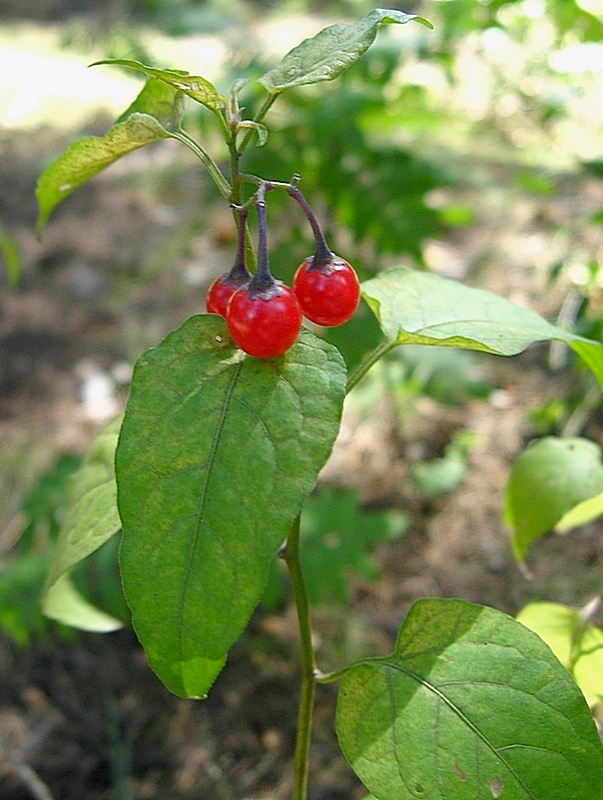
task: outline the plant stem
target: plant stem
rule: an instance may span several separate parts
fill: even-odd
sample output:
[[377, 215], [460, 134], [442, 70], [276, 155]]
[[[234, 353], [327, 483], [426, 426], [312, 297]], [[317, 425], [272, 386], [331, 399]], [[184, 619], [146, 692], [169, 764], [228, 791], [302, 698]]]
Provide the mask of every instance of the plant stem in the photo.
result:
[[256, 208], [258, 220], [258, 253], [257, 257], [256, 270], [250, 284], [250, 296], [260, 293], [276, 285], [275, 281], [270, 271], [268, 254], [267, 231], [266, 208], [265, 196], [263, 191], [258, 190], [258, 195], [256, 201]]
[[364, 359], [352, 372], [348, 378], [346, 389], [346, 395], [350, 392], [366, 374], [375, 363], [395, 346], [391, 341], [384, 340], [371, 352]]
[[218, 110], [213, 112], [215, 117], [222, 132], [223, 137], [226, 142], [230, 141], [229, 140], [230, 134], [230, 130], [227, 122], [222, 113]]
[[307, 796], [309, 756], [316, 684], [316, 669], [310, 622], [309, 607], [307, 595], [299, 558], [300, 520], [299, 514], [281, 554], [288, 567], [296, 606], [300, 639], [301, 659], [301, 679], [296, 742], [294, 757], [294, 774], [292, 800], [306, 800]]

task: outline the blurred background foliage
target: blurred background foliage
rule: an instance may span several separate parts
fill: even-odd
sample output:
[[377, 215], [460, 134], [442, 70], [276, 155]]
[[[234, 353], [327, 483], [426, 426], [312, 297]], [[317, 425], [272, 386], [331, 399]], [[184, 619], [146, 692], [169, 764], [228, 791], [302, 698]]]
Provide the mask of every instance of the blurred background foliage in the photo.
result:
[[[478, 283], [487, 270], [529, 271], [552, 298], [539, 309], [598, 338], [603, 332], [603, 213], [584, 199], [598, 195], [603, 177], [603, 0], [410, 0], [394, 7], [429, 18], [435, 31], [411, 25], [383, 29], [369, 53], [335, 82], [285, 92], [266, 119], [271, 134], [265, 148], [251, 147], [243, 167], [264, 177], [285, 181], [300, 172], [302, 190], [324, 224], [331, 247], [354, 263], [363, 279], [395, 262]], [[0, 44], [14, 61], [15, 41], [32, 48], [21, 88], [0, 89], [2, 144], [53, 126], [68, 131], [70, 141], [99, 129], [95, 71], [86, 72], [81, 103], [71, 101], [73, 110], [89, 109], [79, 131], [56, 109], [24, 122], [17, 110], [27, 108], [42, 77], [35, 50], [53, 48], [52, 57], [76, 56], [82, 64], [108, 57], [135, 58], [158, 67], [184, 68], [210, 79], [226, 94], [234, 79], [248, 79], [240, 98], [251, 114], [264, 95], [256, 80], [292, 46], [330, 22], [359, 19], [375, 6], [362, 0], [322, 2], [251, 0], [88, 0], [6, 0], [1, 10]], [[234, 226], [210, 180], [180, 147], [132, 172], [136, 188], [164, 206], [180, 196], [177, 185], [186, 184], [188, 202], [161, 228], [163, 239], [141, 250], [136, 239], [121, 242], [122, 257], [112, 276], [119, 299], [133, 283], [147, 280], [175, 262], [184, 268], [199, 255], [194, 242], [208, 236], [227, 251], [223, 259], [186, 274], [199, 294], [226, 266], [234, 247]], [[61, 457], [17, 503], [17, 519], [24, 523], [19, 539], [14, 523], [0, 550], [2, 626], [23, 645], [44, 626], [30, 609], [60, 520], [64, 484], [75, 463]], [[428, 360], [411, 351], [391, 357], [370, 390], [388, 394], [394, 409], [404, 409], [421, 392], [447, 404], [489, 392], [473, 371], [475, 358], [451, 350], [431, 353]], [[311, 252], [312, 240], [298, 209], [276, 193], [270, 196], [270, 260], [277, 276], [289, 281], [299, 262]], [[328, 548], [351, 525], [362, 524], [368, 534], [358, 553], [334, 545], [328, 553], [346, 569], [374, 577], [365, 548], [392, 535], [388, 526], [375, 516], [369, 526], [355, 496], [346, 495], [345, 509], [322, 544]], [[414, 480], [430, 498], [461, 481], [470, 444], [461, 435], [426, 469], [414, 469]], [[374, 316], [363, 308], [349, 324], [326, 333], [353, 367], [379, 340]], [[2, 280], [7, 288], [28, 272], [12, 233], [10, 195], [0, 200], [0, 256], [6, 264]], [[498, 220], [529, 207], [531, 231], [508, 242], [507, 263], [492, 262]], [[208, 111], [189, 103], [186, 125], [214, 155], [227, 156]], [[96, 560], [100, 595], [116, 586], [113, 553]], [[534, 411], [547, 431], [561, 427], [569, 412], [548, 407]], [[71, 77], [50, 78], [45, 98], [52, 98]], [[109, 105], [114, 119], [129, 103], [103, 98], [103, 114]], [[135, 96], [137, 82], [122, 74], [130, 83], [110, 97]], [[18, 480], [7, 477], [4, 494], [19, 494]], [[306, 531], [309, 543], [325, 533], [318, 523]], [[316, 509], [333, 507], [331, 496], [312, 500]]]
[[[435, 24], [433, 32], [416, 25], [383, 29], [369, 52], [336, 82], [285, 92], [269, 115], [270, 141], [265, 148], [251, 148], [244, 168], [268, 178], [287, 180], [297, 171], [336, 248], [357, 265], [363, 277], [400, 261], [423, 268], [435, 267], [432, 245], [475, 223], [488, 206], [489, 194], [504, 180], [507, 193], [519, 199], [554, 197], [562, 180], [603, 174], [601, 86], [603, 26], [603, 0], [413, 0], [393, 6], [428, 17]], [[253, 110], [264, 93], [255, 80], [304, 35], [311, 35], [331, 21], [354, 20], [371, 10], [374, 4], [355, 0], [324, 2], [240, 0], [115, 0], [81, 5], [59, 0], [23, 0], [11, 8], [11, 20], [58, 21], [62, 49], [85, 56], [136, 58], [158, 66], [181, 67], [204, 74], [226, 94], [234, 79], [248, 79], [241, 101]], [[577, 228], [601, 225], [601, 215], [575, 219], [576, 228], [554, 231], [567, 245], [548, 266], [551, 280], [569, 277], [579, 295], [578, 313], [595, 298], [601, 282], [598, 252], [575, 253]], [[271, 255], [275, 269], [287, 280], [311, 246], [305, 222], [283, 197], [272, 199]], [[188, 121], [211, 151], [226, 154], [208, 111], [190, 104]], [[206, 229], [215, 219], [207, 208], [218, 195], [200, 187], [202, 199], [192, 230], [181, 222], [183, 250], [194, 233]], [[472, 265], [465, 263], [454, 277], [466, 277]], [[179, 253], [167, 246], [163, 257], [171, 259]], [[220, 42], [216, 51], [207, 44]]]

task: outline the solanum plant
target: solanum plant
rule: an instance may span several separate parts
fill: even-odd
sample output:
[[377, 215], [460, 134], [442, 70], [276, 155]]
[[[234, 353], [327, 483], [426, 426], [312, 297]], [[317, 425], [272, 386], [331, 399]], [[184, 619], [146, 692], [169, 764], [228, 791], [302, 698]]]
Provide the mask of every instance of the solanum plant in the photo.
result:
[[[354, 25], [332, 25], [300, 44], [258, 80], [267, 94], [254, 116], [244, 117], [239, 97], [245, 87], [238, 81], [226, 97], [203, 77], [126, 60], [103, 61], [135, 69], [147, 78], [138, 97], [105, 136], [84, 138], [69, 147], [40, 177], [37, 192], [42, 230], [57, 202], [129, 151], [162, 139], [177, 139], [196, 154], [233, 213], [239, 239], [232, 270], [209, 289], [208, 312], [192, 316], [136, 361], [126, 411], [100, 434], [72, 485], [72, 501], [48, 576], [44, 607], [47, 615], [89, 630], [112, 630], [120, 623], [86, 603], [70, 582], [71, 569], [121, 530], [119, 565], [133, 624], [151, 666], [169, 690], [182, 697], [199, 698], [206, 696], [262, 595], [270, 562], [279, 557], [288, 568], [299, 624], [301, 682], [296, 747], [293, 756], [293, 800], [307, 798], [308, 762], [315, 692], [318, 684], [341, 682], [335, 724], [343, 754], [376, 800], [486, 800], [592, 800], [603, 796], [603, 751], [587, 701], [569, 673], [537, 635], [503, 612], [453, 599], [419, 599], [404, 619], [393, 653], [323, 671], [317, 666], [305, 582], [300, 566], [300, 514], [338, 435], [344, 399], [378, 359], [394, 348], [408, 343], [467, 348], [508, 357], [539, 340], [561, 340], [575, 351], [603, 384], [602, 345], [552, 325], [534, 313], [490, 293], [409, 268], [392, 268], [358, 285], [353, 268], [330, 250], [295, 177], [285, 182], [248, 174], [241, 167], [248, 147], [267, 143], [266, 115], [281, 93], [290, 88], [334, 79], [364, 54], [382, 25], [427, 21], [398, 11], [377, 9]], [[315, 254], [300, 266], [292, 291], [271, 275], [268, 260], [267, 205], [271, 191], [283, 191], [302, 207], [314, 233]], [[354, 313], [360, 293], [379, 323], [383, 339], [349, 374], [339, 349], [301, 324], [303, 312], [320, 324], [337, 325]], [[182, 126], [185, 99], [200, 103], [212, 114], [228, 148], [229, 162], [223, 167]], [[257, 212], [258, 248], [256, 257], [248, 224], [250, 212]]]

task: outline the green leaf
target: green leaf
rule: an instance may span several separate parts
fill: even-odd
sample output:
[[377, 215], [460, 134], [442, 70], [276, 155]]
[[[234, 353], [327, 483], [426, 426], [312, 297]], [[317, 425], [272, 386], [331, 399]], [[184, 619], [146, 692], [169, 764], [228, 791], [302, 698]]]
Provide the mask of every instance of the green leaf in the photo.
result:
[[15, 288], [19, 282], [20, 274], [20, 257], [18, 248], [15, 241], [11, 235], [0, 225], [0, 253], [5, 265], [8, 287]]
[[447, 446], [442, 457], [426, 461], [419, 462], [410, 466], [410, 477], [412, 481], [419, 489], [423, 495], [429, 499], [434, 499], [442, 494], [453, 491], [463, 480], [468, 470], [467, 456], [472, 440], [471, 434], [466, 431], [459, 431], [453, 437], [451, 441]]
[[36, 482], [21, 501], [19, 511], [24, 523], [19, 542], [19, 555], [23, 554], [30, 549], [39, 554], [36, 544], [40, 527], [48, 533], [49, 545], [55, 542], [62, 524], [64, 512], [69, 503], [69, 480], [82, 465], [83, 458], [72, 454], [61, 454], [50, 468], [38, 478]]
[[250, 120], [243, 120], [238, 125], [238, 129], [248, 129], [254, 131], [257, 137], [257, 146], [262, 147], [265, 145], [268, 139], [268, 130], [263, 124]]
[[401, 514], [362, 510], [357, 492], [326, 489], [309, 498], [305, 505], [301, 519], [301, 549], [300, 556], [309, 602], [315, 603], [334, 600], [344, 604], [349, 598], [347, 575], [350, 570], [368, 581], [378, 580], [378, 568], [372, 556], [371, 549], [378, 544], [401, 536], [408, 526], [408, 518]]
[[[601, 387], [603, 387], [603, 349], [600, 343], [596, 342], [577, 336], [569, 339], [564, 339], [569, 345], [582, 359], [591, 370], [597, 379]], [[566, 335], [572, 337], [572, 335], [566, 332]]]
[[44, 615], [63, 623], [82, 630], [98, 633], [107, 633], [123, 628], [122, 622], [89, 603], [77, 590], [73, 584], [69, 573], [64, 573], [46, 591], [42, 604]]
[[502, 612], [456, 600], [420, 600], [410, 610], [391, 656], [359, 663], [346, 673], [339, 693], [336, 724], [341, 747], [358, 776], [378, 800], [415, 800], [425, 798], [528, 800], [591, 800], [600, 796], [603, 783], [603, 751], [590, 710], [572, 678], [539, 637]]
[[48, 626], [41, 612], [41, 589], [47, 569], [46, 552], [35, 552], [31, 549], [19, 553], [18, 557], [8, 562], [5, 557], [0, 565], [0, 629], [6, 634], [20, 647], [27, 647], [33, 641], [41, 641], [47, 633]]
[[192, 76], [186, 71], [167, 69], [159, 69], [147, 66], [137, 61], [128, 59], [106, 59], [94, 63], [89, 66], [110, 65], [117, 65], [127, 67], [143, 73], [150, 78], [154, 78], [183, 93], [213, 111], [221, 109], [225, 103], [224, 99], [210, 82], [201, 76]]
[[153, 117], [162, 125], [167, 128], [174, 123], [175, 107], [175, 101], [179, 92], [171, 86], [155, 78], [150, 78], [145, 83], [139, 94], [128, 108], [118, 118], [117, 123], [126, 121], [134, 113], [146, 114]]
[[431, 28], [431, 23], [421, 17], [394, 10], [376, 9], [354, 25], [336, 24], [326, 27], [315, 36], [304, 41], [293, 49], [272, 69], [258, 80], [272, 94], [277, 94], [291, 87], [334, 79], [359, 59], [372, 44], [380, 26], [388, 24], [404, 24], [413, 20]]
[[566, 533], [572, 529], [578, 527], [585, 525], [603, 515], [603, 492], [579, 503], [563, 515], [555, 526], [555, 532], [562, 534]]
[[[45, 615], [70, 625], [88, 630], [106, 631], [122, 627], [121, 623], [98, 611], [95, 618], [92, 617], [91, 606], [76, 594], [69, 578], [70, 570], [86, 558], [120, 530], [121, 525], [117, 509], [116, 487], [113, 462], [121, 420], [121, 415], [108, 424], [94, 441], [80, 468], [70, 479], [69, 505], [64, 522], [59, 532], [57, 543], [46, 581], [45, 592], [42, 605]], [[100, 628], [93, 628], [94, 618], [99, 623]]]
[[211, 314], [193, 317], [137, 361], [116, 457], [119, 508], [123, 525], [120, 561], [126, 598], [132, 610], [134, 626], [154, 670], [170, 690], [182, 696], [204, 696], [225, 661], [226, 654], [243, 629], [262, 594], [270, 561], [287, 535], [328, 456], [338, 432], [345, 387], [345, 367], [338, 350], [304, 329], [295, 345], [279, 359], [264, 360], [248, 357], [231, 342], [224, 320]]
[[42, 231], [54, 207], [81, 185], [127, 153], [161, 139], [169, 138], [171, 134], [153, 117], [146, 114], [134, 113], [126, 120], [113, 126], [104, 137], [86, 137], [72, 144], [63, 154], [50, 164], [38, 180], [36, 193], [39, 209], [37, 230]]
[[515, 461], [505, 489], [504, 506], [504, 521], [512, 530], [512, 548], [518, 561], [523, 561], [529, 545], [546, 533], [554, 529], [566, 513], [585, 500], [603, 492], [603, 470], [600, 447], [593, 442], [579, 437], [569, 438], [544, 437], [523, 451]]
[[503, 298], [485, 290], [466, 286], [458, 282], [425, 272], [416, 271], [406, 268], [395, 268], [384, 272], [362, 284], [362, 294], [375, 314], [388, 341], [394, 346], [409, 343], [458, 347], [507, 356], [518, 354], [536, 341], [560, 340], [572, 347], [586, 362], [603, 386], [603, 348], [600, 343], [589, 340], [549, 323], [530, 309], [518, 306]]
[[593, 706], [603, 702], [603, 631], [584, 621], [581, 612], [562, 604], [545, 602], [527, 604], [517, 616], [517, 620], [540, 636], [548, 645], [559, 660], [571, 673], [584, 694], [589, 705]]

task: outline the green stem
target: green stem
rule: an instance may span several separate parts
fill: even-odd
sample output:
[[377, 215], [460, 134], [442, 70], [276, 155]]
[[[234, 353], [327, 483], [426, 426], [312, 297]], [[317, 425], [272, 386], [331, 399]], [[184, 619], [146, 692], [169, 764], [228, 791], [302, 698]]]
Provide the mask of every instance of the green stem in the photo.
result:
[[208, 170], [223, 197], [230, 202], [231, 200], [231, 187], [224, 175], [221, 171], [218, 166], [208, 153], [193, 139], [182, 129], [170, 132], [170, 136], [182, 142], [194, 152]]
[[230, 141], [231, 133], [227, 122], [223, 114], [218, 110], [213, 112], [215, 117], [222, 132], [223, 138], [227, 143]]
[[371, 352], [364, 359], [352, 372], [349, 376], [347, 382], [346, 393], [349, 393], [360, 381], [377, 361], [381, 358], [395, 346], [391, 341], [384, 340]]
[[292, 800], [306, 800], [307, 796], [310, 740], [311, 735], [316, 684], [316, 669], [310, 622], [309, 605], [299, 558], [300, 520], [298, 515], [281, 555], [288, 566], [297, 612], [301, 653], [301, 680], [296, 743], [294, 757], [294, 775]]

